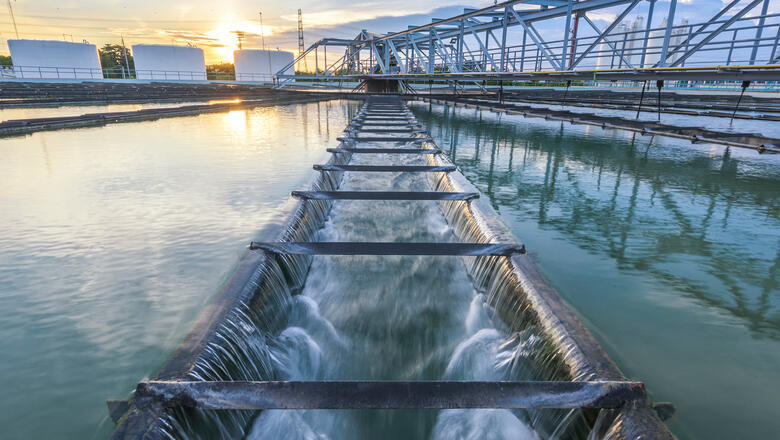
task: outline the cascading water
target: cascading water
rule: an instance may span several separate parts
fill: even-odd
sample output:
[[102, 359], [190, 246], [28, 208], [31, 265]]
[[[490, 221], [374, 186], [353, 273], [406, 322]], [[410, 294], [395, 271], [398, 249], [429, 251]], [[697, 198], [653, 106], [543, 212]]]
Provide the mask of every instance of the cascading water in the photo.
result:
[[[516, 292], [516, 282], [500, 269], [506, 259], [497, 257], [363, 256], [318, 257], [276, 256], [267, 260], [263, 285], [257, 286], [255, 299], [236, 309], [223, 325], [187, 379], [193, 380], [572, 380], [558, 347], [537, 329], [536, 321]], [[359, 411], [325, 410], [209, 411], [179, 409], [165, 413], [161, 430], [171, 438], [347, 438], [489, 438], [494, 439], [586, 438], [598, 413], [593, 412], [552, 410], [534, 411], [497, 409]], [[305, 201], [295, 213], [285, 241], [484, 242], [493, 240], [478, 228], [464, 202], [388, 201]], [[325, 190], [402, 191], [452, 191], [451, 182], [442, 175], [429, 178], [417, 173], [324, 173], [312, 189]], [[416, 165], [426, 164], [421, 156], [374, 154], [335, 154], [333, 163]], [[364, 142], [358, 147], [381, 147]]]

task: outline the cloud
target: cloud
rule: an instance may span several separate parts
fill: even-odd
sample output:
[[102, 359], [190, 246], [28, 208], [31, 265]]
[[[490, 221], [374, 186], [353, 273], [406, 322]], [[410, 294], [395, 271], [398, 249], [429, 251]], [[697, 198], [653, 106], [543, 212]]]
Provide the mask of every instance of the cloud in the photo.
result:
[[[318, 27], [338, 26], [347, 23], [354, 23], [363, 21], [367, 21], [382, 17], [406, 17], [412, 15], [420, 14], [431, 11], [413, 11], [393, 9], [381, 10], [375, 10], [338, 9], [319, 12], [307, 13], [304, 18], [304, 24], [309, 24]], [[297, 22], [297, 15], [284, 15], [280, 18], [287, 20]]]

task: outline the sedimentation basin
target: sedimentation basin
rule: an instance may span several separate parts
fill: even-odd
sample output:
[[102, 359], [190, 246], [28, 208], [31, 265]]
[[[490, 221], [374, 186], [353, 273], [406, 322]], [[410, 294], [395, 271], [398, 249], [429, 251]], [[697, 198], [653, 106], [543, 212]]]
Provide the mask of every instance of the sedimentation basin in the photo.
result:
[[[408, 378], [433, 380], [447, 377], [473, 379], [479, 376], [493, 380], [506, 370], [495, 369], [496, 365], [523, 365], [513, 359], [528, 357], [529, 344], [520, 336], [530, 336], [532, 331], [508, 339], [513, 333], [497, 324], [494, 314], [476, 290], [462, 287], [475, 284], [470, 278], [460, 279], [465, 273], [456, 257], [314, 257], [305, 282], [292, 283], [294, 303], [285, 305], [291, 313], [273, 334], [262, 342], [270, 347], [265, 352], [272, 355], [270, 366], [281, 372], [279, 378], [290, 377], [309, 378], [318, 377], [311, 371], [319, 371], [319, 378], [393, 378], [400, 374]], [[509, 226], [525, 242], [533, 241], [536, 234], [544, 235], [545, 219], [564, 218], [556, 188], [570, 188], [572, 171], [580, 159], [592, 164], [588, 156], [593, 150], [604, 152], [604, 144], [583, 142], [590, 136], [603, 141], [602, 136], [584, 132], [586, 127], [575, 129], [570, 138], [571, 127], [561, 122], [535, 122], [527, 127], [541, 127], [526, 133], [521, 131], [502, 136], [501, 127], [515, 127], [520, 116], [501, 116], [474, 109], [456, 109], [428, 103], [411, 107], [440, 146], [479, 188], [484, 198], [476, 203], [490, 202], [501, 211], [520, 203], [506, 198], [507, 180], [513, 175], [497, 172], [503, 166], [510, 172], [517, 169], [519, 156], [507, 157], [510, 152], [523, 153], [524, 163], [535, 163], [534, 167], [549, 168], [550, 173], [544, 174], [540, 197], [535, 196], [533, 180], [525, 190], [533, 201], [540, 199], [538, 217], [527, 215], [531, 222], [543, 226], [526, 239], [524, 231], [530, 224], [520, 226], [513, 220]], [[471, 410], [449, 410], [439, 414], [433, 411], [362, 412], [338, 415], [315, 411], [266, 411], [250, 425], [256, 435], [269, 435], [292, 426], [317, 432], [353, 427], [348, 432], [357, 436], [377, 426], [391, 426], [386, 435], [404, 433], [420, 436], [452, 434], [454, 429], [464, 429], [463, 420], [475, 429], [503, 426], [507, 435], [533, 435], [526, 424], [513, 421], [523, 419], [503, 411], [488, 413]], [[331, 240], [358, 240], [373, 237], [374, 241], [390, 240], [451, 242], [457, 237], [447, 224], [441, 222], [441, 214], [435, 206], [443, 202], [407, 201], [336, 201], [319, 238]], [[674, 178], [662, 173], [661, 178], [673, 178], [675, 191], [671, 195], [656, 188], [665, 209], [675, 212], [675, 217], [687, 217], [674, 202], [680, 189], [706, 184], [715, 170], [714, 162], [703, 167], [697, 166], [707, 152], [704, 144], [689, 150], [685, 147], [669, 147], [661, 141], [648, 145], [640, 141], [632, 147], [640, 164], [643, 152], [652, 165], [657, 162], [655, 153], [664, 158], [666, 166], [657, 168], [666, 170], [677, 161], [702, 171], [698, 174], [683, 173]], [[734, 181], [754, 182], [755, 176], [772, 176], [772, 158], [760, 163], [734, 150], [722, 158], [723, 149], [717, 149], [718, 175], [734, 176]], [[743, 202], [731, 204], [732, 216], [744, 211], [746, 206], [766, 206], [769, 222], [773, 217], [771, 207], [777, 205], [770, 189], [776, 182], [770, 178], [762, 183], [757, 181], [753, 187], [724, 198], [734, 203], [740, 194]], [[340, 189], [358, 188], [367, 189], [366, 185], [375, 182], [375, 190], [419, 190], [428, 180], [387, 174], [377, 180], [368, 180], [345, 173]], [[618, 354], [618, 364], [631, 366], [631, 371], [637, 371], [641, 350], [626, 360], [626, 353], [614, 349], [611, 342], [620, 332], [612, 331], [607, 335], [599, 333], [603, 327], [615, 327], [601, 322], [595, 326], [597, 339], [607, 346], [610, 355]], [[533, 258], [549, 261], [565, 255], [577, 254], [577, 246], [557, 252], [553, 241], [528, 246]], [[570, 286], [563, 291], [567, 300], [577, 304], [577, 311], [598, 308], [599, 300], [581, 302]], [[246, 110], [225, 115], [224, 123], [236, 130], [249, 126], [250, 120], [241, 116]], [[565, 125], [567, 134], [564, 138], [582, 145], [578, 153], [574, 146], [570, 157], [566, 146], [557, 143], [560, 138], [540, 136], [562, 130]], [[401, 276], [396, 280], [383, 272], [388, 259], [392, 259], [400, 274], [404, 269], [420, 275], [409, 278]], [[609, 140], [613, 156], [622, 155], [621, 146], [632, 146], [629, 138], [619, 137], [619, 131], [607, 131], [618, 136]], [[613, 164], [601, 155], [602, 167], [596, 175], [615, 185]], [[768, 321], [750, 318], [747, 322], [759, 336], [772, 330], [771, 315]], [[547, 163], [542, 157], [534, 158], [535, 144], [558, 151]], [[706, 297], [689, 307], [733, 309], [722, 301], [708, 302]], [[569, 279], [584, 279], [580, 276], [570, 276], [560, 266], [550, 277], [557, 283]], [[572, 420], [560, 426], [575, 426], [593, 421], [572, 416]], [[542, 427], [552, 422], [546, 417], [539, 417], [533, 428], [543, 432]], [[554, 170], [565, 170], [564, 162], [570, 164], [567, 180], [555, 175]], [[436, 302], [430, 292], [446, 292], [446, 302]], [[361, 365], [367, 362], [373, 364], [372, 371], [360, 377]], [[588, 226], [587, 206], [582, 206], [576, 218], [584, 219]], [[187, 239], [173, 242], [185, 256]], [[638, 196], [643, 196], [643, 173], [633, 174], [640, 181]], [[649, 343], [653, 339], [642, 337], [622, 344]], [[679, 408], [680, 400], [659, 392], [661, 400], [673, 400]], [[518, 137], [527, 142], [511, 147], [506, 143]], [[770, 277], [765, 283], [771, 303], [773, 289]], [[275, 317], [267, 314], [257, 320], [268, 325]], [[745, 244], [742, 251], [755, 253], [756, 244]], [[717, 182], [718, 186], [731, 187], [729, 178]], [[676, 252], [667, 253], [660, 264], [666, 264]], [[489, 131], [475, 131], [471, 126], [492, 127]], [[672, 420], [687, 420], [688, 415], [678, 413]], [[691, 230], [683, 234], [690, 242], [696, 234]], [[685, 436], [690, 424], [682, 423], [680, 432]], [[413, 342], [418, 335], [426, 335], [418, 346]], [[588, 263], [575, 260], [575, 267], [584, 268]], [[593, 249], [593, 242], [588, 240], [582, 249]], [[610, 274], [609, 269], [602, 264], [599, 273]], [[356, 155], [354, 164], [369, 160]], [[378, 358], [387, 358], [387, 365], [373, 361]], [[721, 211], [715, 195], [715, 215]], [[194, 434], [206, 435], [209, 431], [196, 429]], [[532, 168], [522, 173], [533, 178]], [[592, 296], [599, 288], [585, 289]], [[633, 378], [644, 379], [647, 373], [640, 373]], [[622, 193], [616, 190], [618, 208]], [[106, 130], [114, 127], [103, 127], [84, 130]], [[441, 285], [440, 278], [450, 280], [449, 284]], [[393, 344], [382, 344], [387, 340], [400, 342]], [[426, 358], [423, 363], [408, 360]], [[569, 237], [579, 236], [569, 229]], [[630, 206], [624, 206], [625, 213], [631, 212]], [[392, 328], [386, 325], [388, 321], [396, 323]], [[339, 277], [350, 282], [340, 284]], [[771, 338], [763, 340], [771, 347]], [[693, 427], [698, 432], [704, 432], [701, 427]], [[60, 135], [68, 132], [56, 132], [49, 135]], [[600, 284], [597, 276], [591, 283]], [[446, 111], [447, 117], [436, 116]], [[470, 114], [482, 115], [480, 120]], [[325, 356], [336, 351], [337, 356]], [[254, 239], [262, 240], [262, 233]], [[752, 323], [765, 322], [756, 327]], [[418, 432], [414, 426], [424, 427]], [[499, 358], [505, 362], [493, 363]], [[310, 122], [302, 126], [311, 128]], [[515, 369], [512, 374], [523, 373]], [[319, 143], [314, 148], [323, 149]], [[549, 224], [559, 225], [559, 220]]]

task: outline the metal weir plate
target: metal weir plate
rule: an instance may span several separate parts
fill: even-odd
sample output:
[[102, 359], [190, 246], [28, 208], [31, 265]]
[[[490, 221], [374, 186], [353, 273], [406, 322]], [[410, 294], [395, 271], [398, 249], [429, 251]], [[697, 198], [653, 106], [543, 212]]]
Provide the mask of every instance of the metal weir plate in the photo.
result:
[[456, 170], [456, 166], [400, 166], [390, 165], [386, 166], [358, 165], [314, 165], [313, 168], [318, 171], [342, 171], [365, 172], [452, 172]]
[[445, 201], [462, 200], [470, 200], [479, 198], [479, 194], [472, 192], [436, 192], [432, 191], [424, 192], [414, 192], [392, 191], [388, 192], [380, 191], [294, 191], [290, 194], [294, 197], [305, 199], [332, 200], [441, 200]]
[[250, 250], [262, 250], [273, 253], [282, 254], [311, 255], [395, 255], [458, 256], [508, 256], [526, 253], [524, 245], [506, 244], [458, 243], [410, 243], [380, 242], [252, 242], [248, 246]]
[[417, 382], [395, 381], [307, 381], [205, 382], [150, 381], [138, 383], [136, 396], [156, 399], [167, 407], [182, 406], [213, 410], [232, 409], [254, 410], [273, 409], [396, 409], [513, 408], [541, 409], [546, 408], [619, 408], [629, 402], [643, 399], [646, 395], [642, 382], [618, 381], [568, 382], [532, 382], [422, 381]]

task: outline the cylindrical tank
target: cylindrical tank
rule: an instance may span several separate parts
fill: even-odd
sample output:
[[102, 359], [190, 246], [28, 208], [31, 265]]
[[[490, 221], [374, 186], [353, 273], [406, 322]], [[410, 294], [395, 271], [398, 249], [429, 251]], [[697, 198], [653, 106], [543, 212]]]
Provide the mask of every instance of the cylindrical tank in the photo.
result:
[[[274, 75], [286, 66], [293, 62], [294, 58], [292, 53], [284, 51], [258, 50], [252, 49], [234, 50], [234, 62], [236, 78], [237, 81], [272, 81]], [[288, 74], [294, 74], [294, 66], [291, 66], [283, 73]]]
[[75, 79], [103, 79], [97, 48], [94, 44], [82, 43], [75, 43], [63, 41], [13, 39], [8, 41], [13, 65], [13, 75], [17, 78], [52, 78]]
[[136, 79], [159, 80], [207, 80], [204, 54], [202, 49], [188, 46], [139, 44], [131, 46], [134, 58], [136, 75]]

